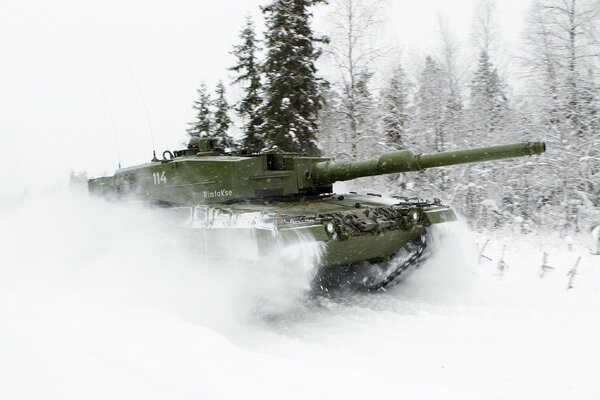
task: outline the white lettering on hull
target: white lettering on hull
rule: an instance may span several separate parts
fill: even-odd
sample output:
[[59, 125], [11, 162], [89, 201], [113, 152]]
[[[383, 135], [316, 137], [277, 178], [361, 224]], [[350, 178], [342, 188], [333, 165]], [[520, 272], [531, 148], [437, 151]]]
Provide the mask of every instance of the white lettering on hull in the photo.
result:
[[204, 200], [205, 199], [218, 198], [226, 197], [230, 197], [233, 195], [233, 191], [229, 190], [221, 189], [222, 190], [210, 191], [202, 191]]

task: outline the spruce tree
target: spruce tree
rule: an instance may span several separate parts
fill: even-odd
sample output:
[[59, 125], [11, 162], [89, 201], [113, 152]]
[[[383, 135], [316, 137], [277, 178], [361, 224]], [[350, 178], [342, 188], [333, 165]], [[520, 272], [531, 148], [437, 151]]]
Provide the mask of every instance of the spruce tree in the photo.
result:
[[496, 141], [506, 123], [508, 102], [504, 86], [487, 53], [482, 51], [480, 55], [477, 69], [474, 74], [471, 84], [470, 101], [470, 113], [469, 128], [472, 133], [472, 138], [478, 142], [491, 143]]
[[212, 118], [210, 109], [211, 103], [210, 95], [204, 82], [203, 81], [197, 91], [198, 95], [198, 100], [194, 101], [193, 108], [197, 112], [195, 121], [189, 123], [190, 127], [187, 131], [189, 135], [196, 136], [207, 135], [211, 133], [212, 129]]
[[[443, 150], [443, 143], [444, 133], [443, 129], [444, 91], [443, 71], [437, 62], [428, 55], [416, 83], [414, 122], [410, 128], [411, 142], [415, 144], [414, 150], [425, 152], [437, 152]], [[413, 174], [406, 177], [406, 183], [407, 191], [403, 194], [408, 196], [423, 195], [432, 196], [438, 192], [440, 187], [439, 182], [443, 175], [437, 170], [432, 170], [425, 174]], [[410, 191], [413, 186], [418, 187], [417, 191]]]
[[353, 156], [363, 159], [374, 157], [378, 154], [378, 150], [373, 144], [378, 141], [376, 128], [377, 124], [376, 119], [375, 106], [372, 94], [369, 87], [372, 76], [371, 72], [363, 71], [357, 78], [354, 89], [354, 121], [356, 124], [356, 130], [357, 136], [353, 144], [355, 147], [356, 152]]
[[420, 75], [418, 82], [418, 87], [416, 95], [416, 103], [417, 111], [415, 127], [415, 134], [420, 137], [416, 140], [421, 144], [420, 149], [428, 152], [445, 150], [444, 145], [445, 139], [443, 121], [444, 107], [445, 103], [444, 94], [444, 85], [443, 72], [438, 63], [432, 57], [426, 56], [425, 65]]
[[341, 111], [341, 97], [336, 91], [334, 87], [324, 87], [322, 92], [323, 106], [319, 113], [318, 126], [319, 124], [319, 144], [326, 155], [334, 160], [340, 160], [349, 157], [349, 138], [348, 129], [346, 129], [347, 122]]
[[[401, 65], [397, 64], [393, 69], [390, 77], [380, 95], [381, 124], [382, 128], [383, 138], [388, 149], [400, 149], [412, 147], [412, 143], [408, 137], [407, 133], [409, 126], [409, 113], [408, 94], [409, 86], [407, 78]], [[407, 174], [392, 174], [385, 177], [385, 183], [389, 192], [395, 193], [406, 194], [401, 192], [405, 190], [409, 178]]]
[[[453, 82], [453, 76], [446, 62], [441, 64], [428, 55], [417, 84], [415, 121], [412, 127], [412, 137], [418, 149], [425, 152], [438, 152], [447, 151], [453, 146], [460, 122], [462, 105]], [[440, 168], [429, 172], [424, 176], [419, 178], [420, 183], [428, 182], [428, 189], [433, 193], [446, 191], [452, 184], [451, 170]]]
[[265, 87], [265, 102], [262, 112], [264, 122], [262, 130], [266, 145], [275, 145], [286, 151], [318, 154], [317, 140], [317, 117], [322, 104], [320, 93], [322, 82], [316, 75], [315, 63], [321, 52], [314, 44], [324, 40], [314, 35], [310, 26], [311, 15], [309, 8], [320, 3], [325, 3], [325, 0], [272, 0], [270, 4], [262, 8], [266, 18], [267, 31], [265, 37], [267, 52], [263, 70], [266, 78]]
[[[489, 55], [485, 50], [481, 50], [476, 68], [470, 83], [470, 106], [466, 113], [467, 121], [466, 130], [467, 134], [466, 141], [469, 146], [486, 146], [506, 141], [506, 132], [509, 120], [506, 88], [493, 65]], [[509, 182], [509, 171], [503, 171], [496, 166], [483, 163], [468, 166], [461, 181], [460, 193], [456, 199], [467, 219], [473, 226], [479, 228], [492, 226], [499, 221], [499, 210], [505, 210], [515, 203], [508, 201], [504, 201], [502, 196], [506, 197], [516, 189], [500, 191], [484, 183], [489, 181], [498, 182]], [[522, 174], [523, 168], [518, 168], [518, 174]], [[493, 201], [494, 207], [490, 207], [490, 201]], [[513, 160], [512, 163], [519, 163], [519, 160]]]
[[398, 149], [407, 147], [408, 141], [405, 136], [408, 119], [408, 83], [402, 66], [398, 64], [393, 70], [390, 78], [386, 86], [381, 95], [382, 109], [383, 113], [382, 117], [383, 129], [386, 141], [389, 146]]
[[214, 103], [215, 111], [214, 115], [213, 130], [210, 136], [214, 137], [217, 141], [217, 146], [224, 149], [232, 149], [235, 147], [235, 143], [232, 137], [228, 133], [229, 127], [231, 123], [231, 120], [228, 114], [230, 107], [227, 102], [225, 95], [225, 88], [222, 82], [220, 80], [216, 88], [216, 97]]
[[264, 143], [260, 131], [263, 120], [260, 111], [262, 100], [261, 95], [262, 89], [260, 71], [260, 65], [256, 55], [259, 49], [252, 19], [248, 16], [244, 27], [240, 34], [241, 43], [235, 46], [232, 54], [236, 57], [237, 63], [229, 69], [236, 72], [237, 76], [232, 83], [243, 85], [244, 96], [236, 106], [236, 110], [238, 114], [244, 122], [243, 131], [242, 146], [247, 149], [253, 152], [257, 152], [264, 148]]

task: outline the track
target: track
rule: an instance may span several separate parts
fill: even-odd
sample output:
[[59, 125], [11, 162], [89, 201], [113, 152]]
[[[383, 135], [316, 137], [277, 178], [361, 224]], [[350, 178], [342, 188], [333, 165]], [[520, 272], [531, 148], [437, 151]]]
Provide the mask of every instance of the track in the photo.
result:
[[[424, 256], [426, 252], [428, 237], [426, 232], [414, 240], [406, 244], [402, 250], [382, 267], [385, 272], [385, 278], [376, 282], [368, 282], [366, 285], [367, 290], [374, 291], [384, 290], [388, 287], [397, 284], [411, 271], [421, 265], [425, 258]], [[403, 250], [407, 251], [407, 255], [401, 254]]]
[[327, 295], [339, 290], [353, 290], [374, 292], [379, 291], [384, 291], [388, 288], [397, 284], [413, 270], [421, 265], [426, 258], [427, 254], [428, 235], [427, 232], [408, 243], [394, 256], [390, 260], [380, 263], [363, 262], [344, 267], [321, 269], [315, 278], [313, 284], [316, 291]]

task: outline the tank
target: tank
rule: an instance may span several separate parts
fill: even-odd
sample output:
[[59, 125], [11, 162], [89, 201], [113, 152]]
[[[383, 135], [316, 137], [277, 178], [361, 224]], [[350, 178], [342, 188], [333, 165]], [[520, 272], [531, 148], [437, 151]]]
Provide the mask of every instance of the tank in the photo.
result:
[[240, 254], [244, 259], [259, 260], [275, 247], [282, 246], [301, 238], [319, 242], [322, 246], [319, 274], [315, 280], [317, 287], [351, 286], [372, 291], [381, 290], [400, 281], [408, 272], [420, 265], [425, 255], [429, 228], [434, 225], [457, 220], [454, 211], [438, 199], [426, 200], [404, 198], [399, 196], [387, 198], [375, 193], [359, 194], [354, 192], [339, 194], [333, 192], [333, 183], [368, 176], [419, 171], [437, 167], [537, 155], [546, 151], [544, 142], [529, 142], [428, 154], [415, 154], [408, 149], [383, 154], [376, 159], [353, 162], [334, 162], [327, 158], [282, 152], [276, 149], [253, 154], [242, 151], [228, 155], [216, 147], [214, 139], [193, 137], [187, 149], [164, 152], [160, 161], [155, 156], [150, 163], [117, 170], [113, 176], [93, 179], [88, 181], [89, 192], [112, 200], [129, 199], [143, 200], [166, 210], [179, 225], [184, 227], [197, 252], [211, 257], [229, 257]]

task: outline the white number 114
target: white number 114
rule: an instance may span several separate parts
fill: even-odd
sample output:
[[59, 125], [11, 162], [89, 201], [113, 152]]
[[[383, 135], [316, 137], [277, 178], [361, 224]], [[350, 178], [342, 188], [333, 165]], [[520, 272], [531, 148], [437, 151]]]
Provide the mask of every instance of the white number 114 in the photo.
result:
[[153, 173], [153, 177], [154, 183], [155, 185], [159, 185], [162, 183], [166, 183], [167, 181], [167, 179], [164, 171], [160, 172], [157, 172]]

